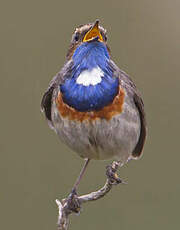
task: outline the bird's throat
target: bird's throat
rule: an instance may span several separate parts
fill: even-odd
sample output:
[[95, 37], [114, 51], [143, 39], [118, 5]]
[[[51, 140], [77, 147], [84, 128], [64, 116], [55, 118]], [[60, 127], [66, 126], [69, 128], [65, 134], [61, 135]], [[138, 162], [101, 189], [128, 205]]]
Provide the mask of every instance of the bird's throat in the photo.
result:
[[88, 43], [86, 42], [77, 48], [73, 56], [73, 61], [72, 76], [65, 80], [64, 84], [60, 85], [60, 89], [63, 97], [63, 101], [70, 106], [79, 111], [84, 112], [90, 111], [101, 110], [105, 106], [111, 103], [118, 92], [119, 83], [118, 78], [113, 77], [113, 71], [109, 63], [110, 58], [106, 47], [103, 43], [97, 42]]

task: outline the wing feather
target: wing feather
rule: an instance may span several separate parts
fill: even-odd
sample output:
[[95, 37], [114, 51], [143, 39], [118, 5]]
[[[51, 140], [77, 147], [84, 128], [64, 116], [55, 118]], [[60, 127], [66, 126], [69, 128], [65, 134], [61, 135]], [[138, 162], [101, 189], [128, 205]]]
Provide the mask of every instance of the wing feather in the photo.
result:
[[132, 96], [132, 98], [139, 113], [141, 125], [141, 127], [139, 139], [132, 153], [133, 158], [138, 158], [142, 153], [146, 137], [147, 132], [146, 117], [144, 108], [144, 104], [140, 93], [136, 87], [136, 86], [129, 76], [123, 71], [119, 69], [113, 61], [112, 60], [110, 64], [114, 70], [114, 72], [115, 76], [119, 76], [120, 84], [122, 84], [126, 89], [126, 90], [131, 98]]
[[54, 90], [58, 88], [60, 84], [64, 81], [64, 79], [70, 76], [72, 69], [73, 63], [72, 61], [68, 61], [61, 70], [51, 81], [48, 88], [45, 92], [42, 98], [41, 103], [41, 111], [45, 113], [45, 116], [48, 121], [48, 125], [49, 124], [52, 129], [53, 127], [51, 113], [52, 99], [53, 101], [54, 94]]
[[120, 70], [120, 79], [122, 79], [125, 83], [126, 88], [130, 95], [131, 95], [138, 110], [140, 118], [141, 126], [140, 134], [139, 139], [132, 153], [132, 155], [134, 158], [138, 158], [142, 153], [146, 137], [147, 132], [146, 117], [145, 113], [143, 100], [142, 100], [140, 92], [137, 90], [136, 86], [128, 75], [124, 72]]

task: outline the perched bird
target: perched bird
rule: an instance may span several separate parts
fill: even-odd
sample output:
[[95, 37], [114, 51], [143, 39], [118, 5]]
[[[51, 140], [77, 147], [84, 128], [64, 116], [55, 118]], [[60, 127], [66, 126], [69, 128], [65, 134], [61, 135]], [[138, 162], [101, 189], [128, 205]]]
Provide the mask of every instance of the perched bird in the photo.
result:
[[58, 135], [61, 141], [67, 145], [81, 157], [85, 159], [85, 164], [73, 188], [75, 191], [90, 159], [102, 160], [112, 158], [119, 162], [122, 165], [131, 159], [137, 159], [141, 156], [146, 136], [146, 124], [144, 106], [140, 94], [135, 85], [128, 75], [116, 66], [116, 64], [112, 61], [109, 48], [107, 45], [107, 39], [106, 30], [100, 25], [98, 19], [96, 22], [83, 25], [76, 28], [66, 57], [66, 61], [62, 69], [52, 80], [42, 99], [41, 108], [44, 113], [49, 125]]

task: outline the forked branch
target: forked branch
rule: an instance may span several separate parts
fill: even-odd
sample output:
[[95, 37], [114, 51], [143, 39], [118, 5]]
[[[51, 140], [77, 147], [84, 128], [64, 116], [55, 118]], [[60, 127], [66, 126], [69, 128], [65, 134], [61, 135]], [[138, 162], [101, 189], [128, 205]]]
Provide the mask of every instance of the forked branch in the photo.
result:
[[68, 229], [69, 221], [69, 215], [74, 212], [75, 213], [79, 213], [82, 204], [90, 201], [94, 201], [99, 199], [105, 196], [111, 189], [113, 185], [116, 185], [120, 183], [124, 183], [117, 175], [116, 173], [118, 169], [119, 163], [120, 162], [113, 162], [112, 165], [107, 166], [107, 172], [106, 170], [107, 179], [105, 185], [100, 189], [94, 192], [84, 195], [78, 197], [76, 194], [70, 194], [68, 198], [63, 199], [62, 201], [56, 200], [56, 204], [57, 204], [59, 210], [58, 221], [57, 226], [58, 224], [58, 230], [66, 230]]

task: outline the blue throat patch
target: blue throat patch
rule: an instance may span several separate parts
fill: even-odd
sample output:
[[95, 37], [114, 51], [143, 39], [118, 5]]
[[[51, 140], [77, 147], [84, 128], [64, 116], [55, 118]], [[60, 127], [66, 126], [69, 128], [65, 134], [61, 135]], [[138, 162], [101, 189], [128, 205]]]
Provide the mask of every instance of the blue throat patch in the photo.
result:
[[[70, 106], [81, 112], [92, 111], [101, 109], [105, 106], [111, 103], [118, 92], [119, 81], [117, 77], [113, 77], [113, 71], [109, 63], [110, 58], [108, 53], [107, 48], [102, 42], [95, 41], [93, 42], [86, 42], [79, 46], [75, 51], [72, 58], [74, 63], [70, 77], [65, 80], [64, 84], [60, 85], [60, 89], [63, 97], [63, 101]], [[98, 67], [102, 70], [103, 74], [100, 82], [94, 85], [90, 84], [86, 86], [82, 84], [78, 84], [77, 81], [78, 76], [85, 70], [91, 71], [93, 69]]]

